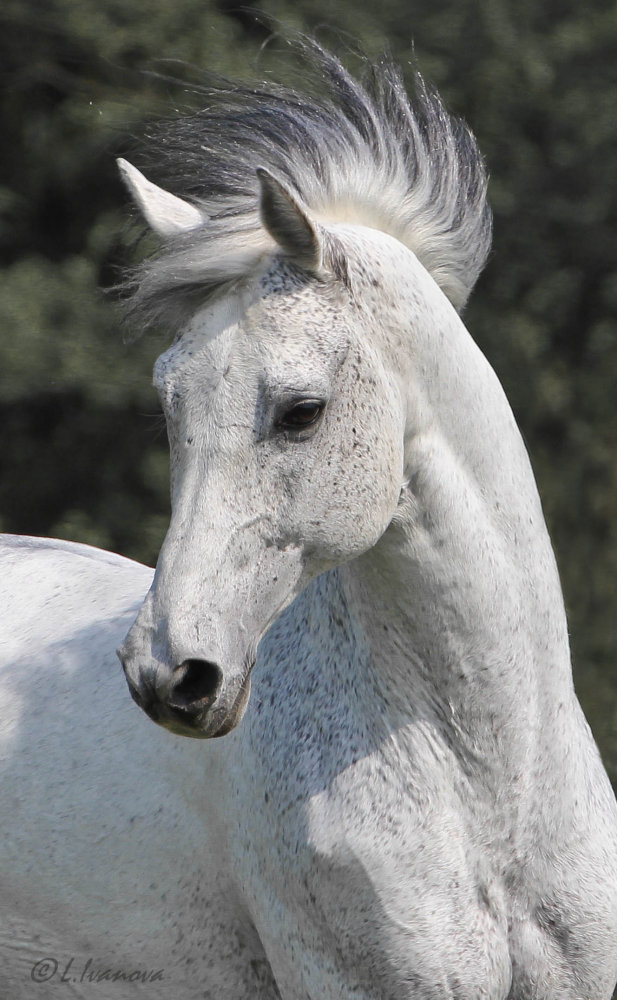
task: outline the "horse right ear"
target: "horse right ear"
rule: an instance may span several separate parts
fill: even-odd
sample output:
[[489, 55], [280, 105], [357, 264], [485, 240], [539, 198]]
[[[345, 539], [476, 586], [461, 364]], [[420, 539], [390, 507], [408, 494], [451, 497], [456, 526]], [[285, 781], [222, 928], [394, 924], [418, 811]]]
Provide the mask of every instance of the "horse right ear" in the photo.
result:
[[257, 171], [260, 187], [260, 212], [262, 224], [280, 247], [305, 270], [315, 273], [321, 270], [323, 262], [323, 253], [322, 240], [317, 227], [289, 190], [267, 169], [260, 167]]
[[198, 228], [207, 221], [206, 217], [198, 208], [168, 192], [149, 181], [141, 172], [126, 160], [118, 158], [117, 162], [122, 178], [130, 193], [150, 227], [161, 237], [169, 237]]

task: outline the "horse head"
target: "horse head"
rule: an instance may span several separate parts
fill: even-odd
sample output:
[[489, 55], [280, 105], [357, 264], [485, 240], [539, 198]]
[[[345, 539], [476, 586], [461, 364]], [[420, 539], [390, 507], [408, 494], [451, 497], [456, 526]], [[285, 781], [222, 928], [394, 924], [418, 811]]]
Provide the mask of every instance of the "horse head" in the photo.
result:
[[[363, 286], [360, 301], [352, 289], [357, 280], [364, 286], [362, 251], [341, 275], [341, 249], [335, 238], [314, 221], [280, 181], [261, 170], [260, 216], [274, 247], [250, 277], [216, 294], [194, 315], [171, 348], [156, 361], [155, 382], [166, 416], [171, 453], [172, 517], [151, 590], [120, 654], [133, 698], [156, 721], [176, 732], [201, 737], [225, 735], [241, 718], [249, 697], [251, 671], [260, 639], [279, 614], [316, 575], [373, 547], [395, 515], [403, 481], [403, 454], [406, 417], [399, 365], [368, 336], [378, 308], [378, 275], [371, 275], [372, 300]], [[163, 193], [138, 180], [136, 195], [157, 231], [196, 221]], [[389, 237], [373, 235], [411, 257]]]
[[[156, 362], [155, 381], [166, 414], [171, 453], [172, 518], [149, 595], [120, 653], [133, 696], [156, 721], [188, 736], [224, 735], [240, 720], [249, 696], [251, 670], [259, 641], [274, 620], [314, 577], [373, 548], [395, 518], [407, 476], [406, 445], [430, 420], [425, 388], [431, 393], [444, 329], [463, 329], [458, 316], [487, 255], [491, 232], [484, 170], [472, 137], [416, 76], [415, 102], [411, 106], [397, 70], [385, 60], [365, 85], [354, 80], [334, 57], [310, 44], [308, 61], [325, 96], [309, 97], [279, 87], [219, 89], [205, 111], [178, 123], [173, 137], [165, 136], [156, 155], [169, 158], [177, 183], [179, 163], [188, 164], [182, 198], [156, 186], [126, 162], [120, 164], [129, 189], [151, 228], [163, 239], [163, 252], [144, 265], [132, 300], [149, 321], [174, 324], [179, 331], [173, 346]], [[423, 359], [419, 333], [431, 346]]]

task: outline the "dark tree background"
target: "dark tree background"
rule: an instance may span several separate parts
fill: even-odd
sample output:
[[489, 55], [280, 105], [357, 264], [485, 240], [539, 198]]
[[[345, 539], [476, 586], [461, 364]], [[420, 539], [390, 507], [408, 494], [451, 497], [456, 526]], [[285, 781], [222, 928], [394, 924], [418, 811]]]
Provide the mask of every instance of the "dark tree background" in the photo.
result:
[[[270, 32], [255, 19], [246, 0], [242, 9], [226, 0], [4, 0], [0, 13], [0, 77], [2, 84], [0, 166], [0, 424], [2, 428], [0, 526], [5, 531], [56, 535], [96, 544], [153, 563], [168, 519], [167, 446], [150, 383], [151, 364], [166, 340], [149, 336], [129, 347], [122, 340], [117, 307], [106, 292], [138, 250], [126, 225], [127, 204], [113, 161], [148, 118], [186, 107], [190, 95], [167, 80], [182, 73], [180, 62], [247, 79], [276, 70], [279, 47], [263, 44]], [[617, 377], [617, 8], [612, 0], [396, 0], [287, 0], [262, 0], [260, 9], [287, 27], [311, 31], [343, 52], [355, 39], [372, 56], [389, 47], [403, 67], [415, 59], [452, 108], [472, 125], [488, 162], [495, 219], [494, 251], [465, 316], [467, 324], [502, 379], [530, 450], [562, 574], [571, 628], [577, 686], [613, 779], [617, 783], [617, 413], [614, 396]]]

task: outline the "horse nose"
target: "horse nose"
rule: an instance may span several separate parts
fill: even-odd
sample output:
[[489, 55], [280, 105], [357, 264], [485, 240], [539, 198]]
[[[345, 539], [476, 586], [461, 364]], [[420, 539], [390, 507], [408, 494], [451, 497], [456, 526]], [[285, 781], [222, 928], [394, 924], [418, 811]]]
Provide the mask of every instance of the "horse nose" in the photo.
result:
[[126, 680], [129, 690], [131, 696], [134, 701], [153, 721], [158, 722], [160, 718], [158, 702], [153, 685], [144, 680], [139, 686], [133, 682], [129, 675], [124, 657], [120, 657]]
[[195, 738], [211, 738], [226, 735], [241, 719], [247, 706], [250, 694], [250, 675], [252, 662], [243, 673], [231, 670], [229, 679], [217, 662], [203, 658], [187, 658], [172, 668], [164, 663], [137, 656], [126, 644], [118, 650], [131, 695], [143, 711], [155, 722], [174, 733]]
[[223, 673], [219, 665], [211, 661], [195, 658], [186, 660], [174, 668], [174, 679], [169, 692], [168, 701], [170, 708], [178, 709], [189, 714], [209, 708], [215, 701], [222, 685]]

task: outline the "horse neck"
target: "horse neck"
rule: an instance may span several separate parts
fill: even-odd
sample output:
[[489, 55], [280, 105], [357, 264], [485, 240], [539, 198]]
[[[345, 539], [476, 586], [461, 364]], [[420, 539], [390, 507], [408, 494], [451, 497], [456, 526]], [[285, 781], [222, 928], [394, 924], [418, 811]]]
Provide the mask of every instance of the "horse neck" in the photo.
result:
[[528, 457], [508, 404], [494, 373], [450, 308], [434, 315], [437, 349], [423, 355], [423, 382], [410, 382], [411, 425], [406, 454], [407, 485], [393, 523], [377, 545], [342, 571], [350, 613], [360, 624], [371, 651], [371, 666], [385, 711], [399, 731], [420, 720], [474, 761], [485, 760], [503, 783], [504, 771], [513, 778], [547, 753], [556, 752], [570, 730], [562, 719], [574, 712], [566, 620], [558, 575]]

